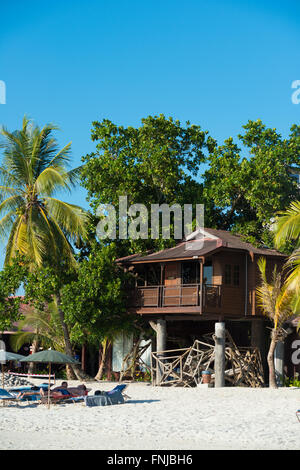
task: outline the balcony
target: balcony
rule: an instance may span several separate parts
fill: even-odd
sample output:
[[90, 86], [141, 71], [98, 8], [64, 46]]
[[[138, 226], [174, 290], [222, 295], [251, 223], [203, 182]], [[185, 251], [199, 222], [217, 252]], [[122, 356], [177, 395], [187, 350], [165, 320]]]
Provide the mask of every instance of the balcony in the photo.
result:
[[220, 309], [221, 305], [221, 285], [201, 284], [180, 284], [182, 285], [166, 286], [162, 285], [156, 286], [148, 286], [136, 287], [131, 302], [131, 306], [137, 309], [175, 309], [179, 311], [185, 308], [192, 308], [197, 311], [212, 310], [216, 311]]

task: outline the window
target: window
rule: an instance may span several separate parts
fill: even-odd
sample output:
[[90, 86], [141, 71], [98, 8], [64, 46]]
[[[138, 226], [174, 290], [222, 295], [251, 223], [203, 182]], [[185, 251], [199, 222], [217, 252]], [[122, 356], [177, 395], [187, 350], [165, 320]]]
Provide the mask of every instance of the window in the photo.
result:
[[145, 286], [146, 284], [146, 271], [142, 271], [137, 273], [136, 281], [136, 285], [139, 286]]
[[210, 260], [206, 260], [203, 267], [203, 283], [206, 284], [212, 284], [213, 278], [213, 270], [212, 261]]
[[161, 284], [161, 268], [159, 264], [155, 264], [153, 265], [148, 267], [147, 272], [147, 285], [150, 286], [157, 286]]
[[238, 286], [240, 285], [240, 266], [238, 265], [232, 265], [234, 266], [227, 264], [225, 266], [225, 274], [224, 278], [225, 282], [225, 285], [229, 285]]
[[231, 283], [231, 265], [227, 264], [225, 266], [225, 283], [226, 285], [230, 285]]
[[240, 274], [240, 272], [239, 265], [234, 265], [233, 278], [233, 282], [234, 286], [239, 286]]
[[200, 271], [199, 266], [199, 262], [186, 262], [182, 263], [182, 284], [194, 284], [199, 283]]

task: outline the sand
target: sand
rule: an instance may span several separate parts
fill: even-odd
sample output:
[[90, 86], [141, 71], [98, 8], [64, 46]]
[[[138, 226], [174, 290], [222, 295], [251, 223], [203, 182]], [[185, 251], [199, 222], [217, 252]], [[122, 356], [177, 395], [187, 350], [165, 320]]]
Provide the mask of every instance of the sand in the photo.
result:
[[[204, 389], [194, 388], [161, 388], [142, 383], [129, 384], [127, 391], [131, 398], [125, 404], [103, 407], [87, 407], [81, 403], [75, 404], [53, 405], [49, 411], [45, 405], [25, 404], [18, 407], [13, 404], [4, 406], [0, 405], [0, 449], [37, 450], [51, 449], [82, 450], [94, 449], [117, 450], [178, 450], [215, 449], [264, 450], [282, 449], [296, 450], [300, 449], [300, 425], [295, 414], [300, 407], [300, 388], [263, 389], [235, 388]], [[93, 390], [109, 390], [117, 384], [92, 382], [85, 384]], [[77, 381], [71, 381], [70, 386], [78, 385]], [[42, 381], [31, 380], [36, 385]]]

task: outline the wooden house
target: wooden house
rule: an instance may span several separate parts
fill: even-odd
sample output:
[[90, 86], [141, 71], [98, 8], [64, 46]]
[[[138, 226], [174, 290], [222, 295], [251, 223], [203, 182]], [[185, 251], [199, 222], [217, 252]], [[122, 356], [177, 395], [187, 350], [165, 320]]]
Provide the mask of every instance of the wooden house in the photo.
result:
[[260, 282], [260, 275], [257, 264], [259, 257], [265, 257], [267, 264], [267, 275], [271, 275], [276, 265], [280, 271], [287, 257], [275, 250], [264, 247], [259, 248], [242, 240], [242, 238], [227, 231], [207, 228], [200, 235], [196, 232], [172, 248], [143, 255], [137, 254], [119, 259], [118, 262], [134, 274], [135, 282], [127, 309], [150, 320], [151, 325], [157, 324], [157, 349], [160, 350], [189, 345], [204, 333], [214, 332], [215, 321], [223, 321], [239, 346], [255, 346], [260, 348], [263, 357], [265, 357], [269, 333], [266, 320], [257, 304], [256, 289]]

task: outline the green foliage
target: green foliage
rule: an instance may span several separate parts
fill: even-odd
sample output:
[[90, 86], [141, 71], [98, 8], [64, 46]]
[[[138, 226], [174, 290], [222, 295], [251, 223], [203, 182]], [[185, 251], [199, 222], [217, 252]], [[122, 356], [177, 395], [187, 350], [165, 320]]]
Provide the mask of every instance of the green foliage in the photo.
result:
[[299, 314], [300, 310], [300, 201], [294, 201], [287, 210], [279, 213], [274, 223], [275, 239], [276, 246], [280, 248], [286, 247], [287, 243], [293, 241], [294, 243], [294, 250], [291, 254], [286, 264], [286, 267], [288, 271], [288, 275], [285, 280], [285, 285], [288, 290], [292, 290], [294, 292], [293, 305], [293, 310], [295, 314]]
[[[128, 195], [128, 206], [134, 203], [142, 203], [149, 209], [152, 203], [161, 204], [166, 203], [172, 205], [173, 203], [184, 204], [200, 202], [197, 198], [201, 196], [202, 186], [196, 179], [201, 165], [206, 159], [205, 152], [214, 148], [215, 142], [198, 126], [187, 123], [184, 128], [178, 120], [161, 116], [149, 116], [142, 120], [142, 125], [138, 128], [117, 126], [105, 118], [102, 122], [93, 122], [92, 140], [96, 142], [96, 152], [88, 155], [83, 158], [84, 165], [81, 172], [82, 184], [87, 189], [90, 202], [94, 213], [100, 204], [112, 204], [118, 209], [120, 196]], [[148, 243], [143, 240], [135, 241], [129, 240], [126, 246], [127, 251], [137, 251], [154, 246], [160, 248], [167, 242], [160, 240], [156, 242], [152, 240]]]
[[71, 243], [86, 235], [85, 227], [88, 217], [81, 207], [58, 200], [54, 195], [59, 191], [71, 191], [78, 179], [79, 169], [69, 170], [70, 143], [59, 151], [56, 140], [52, 134], [57, 128], [50, 124], [45, 126], [41, 129], [24, 117], [22, 129], [12, 133], [4, 128], [0, 129], [1, 140], [0, 147], [4, 150], [0, 168], [0, 185], [1, 190], [0, 201], [0, 234], [7, 240], [5, 264], [9, 264], [18, 252], [25, 256], [32, 266], [41, 266], [46, 260], [53, 265], [59, 260], [63, 259], [71, 265], [75, 263]]
[[292, 126], [290, 135], [288, 139], [284, 139], [273, 129], [267, 128], [259, 119], [257, 121], [250, 121], [244, 126], [245, 134], [238, 136], [243, 150], [230, 138], [221, 146], [217, 146], [208, 158], [209, 167], [204, 176], [204, 196], [206, 201], [213, 201], [218, 215], [217, 228], [228, 229], [238, 232], [245, 236], [250, 242], [258, 244], [274, 245], [272, 234], [270, 230], [271, 221], [277, 212], [286, 209], [290, 202], [298, 197], [300, 193], [295, 180], [290, 176], [290, 166], [299, 165], [300, 139], [300, 126]]
[[17, 257], [10, 266], [5, 266], [0, 273], [0, 331], [9, 330], [14, 322], [15, 322], [22, 318], [22, 315], [20, 311], [20, 306], [22, 302], [22, 298], [19, 296], [14, 296], [20, 287], [25, 278], [27, 273], [27, 269], [20, 257]]
[[71, 331], [71, 339], [77, 343], [83, 343], [98, 344], [107, 338], [112, 339], [115, 335], [121, 331], [131, 331], [138, 326], [138, 318], [132, 316], [126, 312], [127, 294], [126, 287], [129, 275], [119, 268], [115, 262], [116, 254], [116, 248], [114, 244], [107, 246], [96, 245], [88, 257], [80, 263], [76, 279], [64, 286], [61, 291], [61, 306], [65, 314], [65, 318], [68, 324], [72, 326]]
[[286, 320], [293, 315], [292, 301], [293, 299], [293, 293], [285, 288], [282, 281], [282, 273], [278, 272], [276, 266], [273, 271], [271, 280], [267, 279], [266, 266], [266, 258], [261, 258], [257, 261], [261, 279], [261, 285], [256, 288], [257, 305], [261, 308], [263, 314], [267, 316], [272, 321], [275, 330], [282, 327]]
[[284, 382], [284, 386], [289, 387], [296, 387], [300, 388], [300, 381], [299, 377], [289, 378], [285, 377]]
[[63, 333], [58, 313], [56, 302], [54, 301], [49, 304], [44, 305], [44, 310], [37, 310], [33, 307], [27, 312], [25, 317], [18, 322], [18, 330], [11, 338], [10, 342], [14, 350], [17, 351], [25, 344], [31, 344], [35, 341], [45, 349], [51, 348], [64, 353], [65, 347]]

